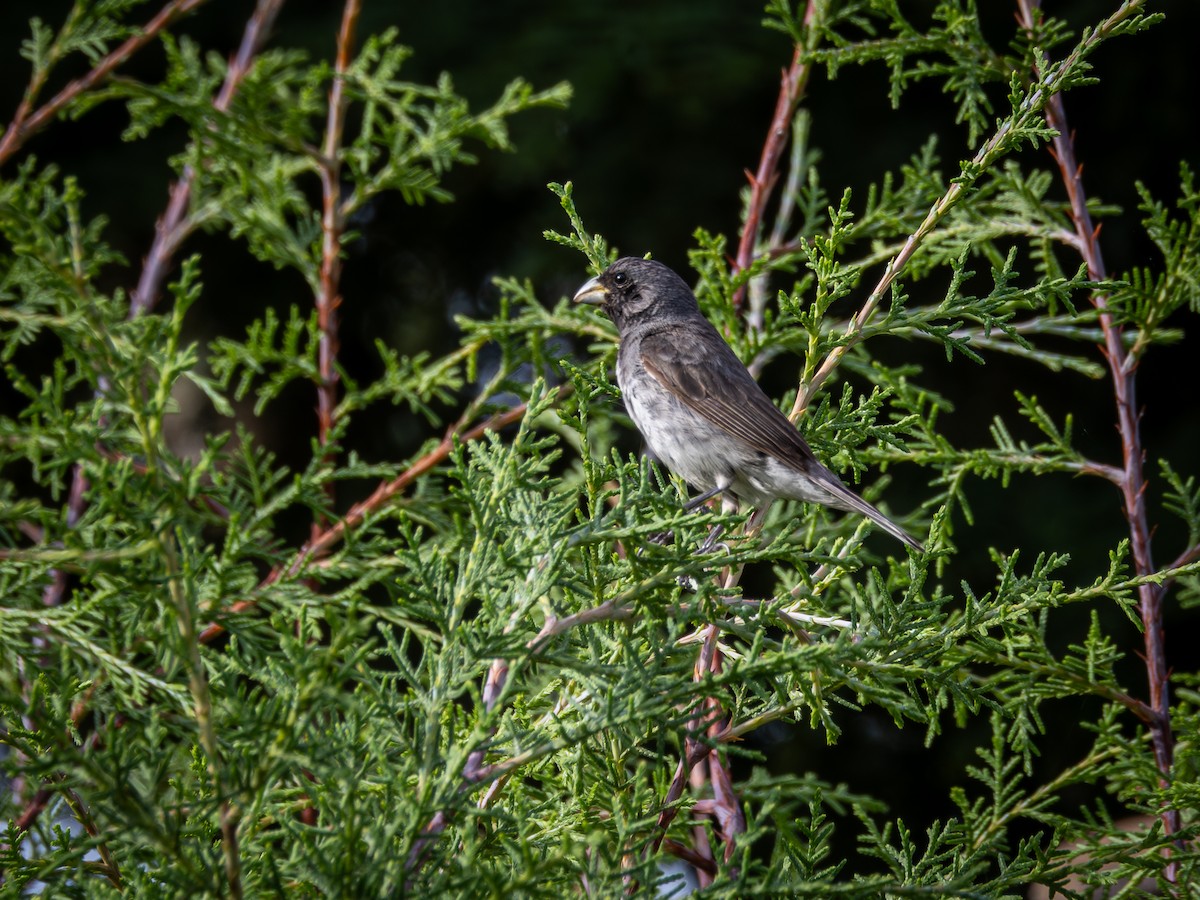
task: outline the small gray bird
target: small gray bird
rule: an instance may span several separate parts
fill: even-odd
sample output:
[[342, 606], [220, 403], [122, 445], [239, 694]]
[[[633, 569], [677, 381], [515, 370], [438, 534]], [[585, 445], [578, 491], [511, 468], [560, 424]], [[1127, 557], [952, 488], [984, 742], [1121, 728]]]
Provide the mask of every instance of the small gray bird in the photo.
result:
[[619, 341], [616, 375], [629, 414], [655, 455], [670, 469], [703, 493], [688, 504], [689, 509], [721, 492], [757, 506], [782, 498], [812, 502], [865, 515], [912, 549], [923, 553], [922, 545], [871, 505], [847, 489], [837, 477], [817, 460], [796, 427], [774, 405], [717, 330], [705, 318], [691, 289], [673, 270], [656, 261], [625, 256], [582, 286], [573, 301], [599, 305], [618, 327]]

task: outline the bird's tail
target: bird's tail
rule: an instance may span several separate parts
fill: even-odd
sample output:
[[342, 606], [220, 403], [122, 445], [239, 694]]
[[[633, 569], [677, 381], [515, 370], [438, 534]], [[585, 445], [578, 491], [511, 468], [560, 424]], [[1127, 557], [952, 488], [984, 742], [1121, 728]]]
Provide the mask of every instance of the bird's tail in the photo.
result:
[[829, 505], [847, 511], [860, 513], [873, 521], [890, 534], [918, 553], [924, 553], [924, 546], [872, 505], [848, 489], [830, 472], [822, 485], [830, 492]]

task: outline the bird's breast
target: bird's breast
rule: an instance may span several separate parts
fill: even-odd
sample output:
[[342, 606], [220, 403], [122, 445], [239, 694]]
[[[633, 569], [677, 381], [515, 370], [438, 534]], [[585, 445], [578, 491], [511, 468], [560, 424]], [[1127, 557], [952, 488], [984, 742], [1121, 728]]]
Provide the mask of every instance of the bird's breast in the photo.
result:
[[692, 410], [651, 375], [640, 362], [640, 352], [628, 352], [624, 345], [618, 355], [617, 380], [623, 396], [626, 409], [653, 454], [668, 468], [702, 491], [728, 484], [736, 473], [731, 463], [744, 453], [738, 441]]

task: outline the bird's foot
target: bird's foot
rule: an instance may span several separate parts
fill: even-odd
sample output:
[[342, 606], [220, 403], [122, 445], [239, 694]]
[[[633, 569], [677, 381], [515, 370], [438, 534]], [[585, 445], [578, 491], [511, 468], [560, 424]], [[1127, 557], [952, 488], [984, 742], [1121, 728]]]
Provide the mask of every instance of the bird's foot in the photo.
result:
[[718, 542], [718, 539], [724, 531], [723, 526], [718, 524], [713, 527], [705, 541], [700, 546], [696, 552], [699, 556], [708, 553], [719, 546], [724, 546], [727, 551], [729, 547]]

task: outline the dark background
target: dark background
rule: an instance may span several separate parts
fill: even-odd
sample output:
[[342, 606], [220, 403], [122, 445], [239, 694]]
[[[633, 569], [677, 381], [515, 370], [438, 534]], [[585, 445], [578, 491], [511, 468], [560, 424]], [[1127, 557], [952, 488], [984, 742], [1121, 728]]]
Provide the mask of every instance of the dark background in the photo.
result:
[[[546, 182], [571, 180], [585, 224], [630, 254], [649, 253], [683, 271], [696, 227], [724, 234], [735, 247], [745, 169], [755, 169], [790, 45], [783, 33], [762, 28], [758, 5], [721, 2], [461, 2], [398, 4], [366, 0], [359, 37], [395, 25], [414, 52], [406, 77], [427, 83], [446, 70], [477, 108], [489, 103], [519, 74], [541, 89], [567, 79], [576, 90], [569, 110], [526, 113], [512, 122], [517, 154], [480, 153], [480, 165], [453, 169], [445, 181], [457, 202], [414, 208], [384, 197], [353, 224], [362, 236], [349, 248], [343, 284], [341, 360], [351, 374], [370, 377], [376, 336], [406, 353], [441, 353], [457, 344], [453, 314], [486, 315], [495, 299], [492, 276], [532, 277], [547, 305], [574, 289], [587, 275], [580, 256], [543, 240], [542, 230], [570, 227]], [[1102, 243], [1111, 274], [1161, 262], [1138, 228], [1136, 180], [1168, 203], [1177, 195], [1179, 161], [1196, 162], [1198, 3], [1179, 0], [1149, 5], [1167, 13], [1167, 21], [1143, 35], [1115, 40], [1092, 58], [1100, 84], [1071, 91], [1065, 99], [1089, 196], [1124, 208], [1103, 224]], [[834, 199], [849, 185], [857, 195], [917, 151], [931, 132], [939, 133], [944, 172], [974, 153], [948, 99], [935, 85], [918, 86], [891, 110], [883, 64], [842, 71], [834, 82], [816, 69], [807, 92], [822, 181]], [[1107, 554], [1127, 532], [1117, 489], [1096, 480], [1030, 476], [1001, 491], [994, 482], [968, 486], [976, 526], [959, 530], [955, 573], [984, 594], [996, 578], [987, 547], [1070, 552], [1066, 581], [1089, 582], [1107, 567]], [[25, 150], [79, 178], [88, 195], [85, 212], [110, 218], [107, 236], [132, 265], [113, 272], [111, 288], [131, 289], [173, 176], [166, 161], [186, 140], [181, 128], [166, 127], [140, 143], [121, 143], [125, 111], [112, 104], [44, 131]], [[1038, 439], [1017, 415], [1013, 390], [1037, 395], [1058, 421], [1073, 412], [1080, 449], [1103, 462], [1121, 462], [1109, 383], [1000, 358], [981, 368], [930, 345], [895, 341], [872, 349], [888, 362], [919, 361], [929, 383], [956, 403], [941, 423], [959, 446], [989, 445], [988, 423], [1001, 413], [1017, 438]], [[809, 734], [780, 728], [760, 737], [776, 769], [809, 770], [885, 799], [912, 821], [946, 813], [946, 787], [928, 768], [961, 774], [961, 763], [942, 765], [940, 753], [959, 757], [979, 735], [937, 742], [931, 755], [918, 728], [901, 730], [869, 713], [842, 716], [848, 733], [833, 752]], [[1182, 472], [1195, 472], [1200, 429], [1195, 400], [1195, 337], [1150, 351], [1139, 376], [1157, 562], [1166, 563], [1185, 547], [1185, 530], [1162, 511], [1156, 458], [1167, 458]], [[268, 306], [312, 302], [300, 277], [274, 271], [222, 236], [198, 235], [184, 250], [203, 253], [204, 297], [188, 315], [195, 338], [235, 332]], [[69, 5], [61, 2], [7, 2], [0, 9], [0, 119], [12, 117], [29, 73], [17, 50], [33, 14], [57, 26]], [[342, 4], [297, 0], [286, 4], [272, 46], [303, 46], [314, 57], [331, 57]], [[259, 436], [285, 458], [306, 459], [315, 424], [311, 391], [298, 390], [270, 409]], [[405, 459], [430, 432], [421, 422], [398, 411], [360, 424], [349, 441], [370, 460]], [[215, 0], [176, 29], [223, 56], [235, 49], [251, 4]], [[1043, 763], [1051, 771], [1079, 756], [1076, 720], [1096, 712], [1084, 701], [1048, 720]], [[1168, 603], [1168, 661], [1179, 669], [1195, 668], [1191, 635], [1196, 617]], [[895, 511], [919, 507], [933, 474], [896, 468], [887, 501]], [[1129, 653], [1128, 684], [1143, 692], [1138, 631], [1112, 608], [1105, 621]], [[985, 32], [999, 49], [1013, 33], [1015, 3], [985, 2]], [[1045, 5], [1076, 25], [1094, 22], [1118, 4], [1092, 1]], [[1062, 645], [1081, 639], [1088, 622], [1083, 610], [1055, 618]], [[152, 47], [122, 71], [149, 79], [161, 69], [161, 54]], [[767, 390], [778, 396], [794, 382], [795, 366], [773, 366]], [[915, 302], [946, 287], [936, 278], [911, 290]], [[1052, 161], [1042, 150], [1025, 155], [1023, 162], [1050, 168]], [[905, 6], [919, 23], [933, 4], [912, 1]], [[992, 92], [997, 112], [1006, 108], [1004, 84]], [[68, 66], [58, 78], [81, 74]]]

